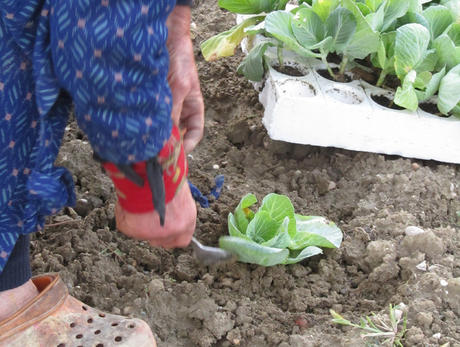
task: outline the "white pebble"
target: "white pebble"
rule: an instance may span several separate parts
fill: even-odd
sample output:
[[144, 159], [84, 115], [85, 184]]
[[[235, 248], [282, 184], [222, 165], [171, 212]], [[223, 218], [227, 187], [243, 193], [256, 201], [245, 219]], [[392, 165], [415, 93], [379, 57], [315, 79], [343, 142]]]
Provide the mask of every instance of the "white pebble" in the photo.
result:
[[441, 286], [445, 287], [448, 286], [448, 282], [446, 280], [442, 279], [440, 281]]
[[213, 169], [218, 170], [220, 168], [218, 164], [214, 164], [213, 167]]
[[427, 270], [427, 266], [426, 261], [423, 261], [417, 265], [416, 266], [417, 269], [422, 271], [426, 271]]
[[194, 159], [193, 155], [192, 154], [188, 154], [187, 157], [192, 160]]
[[408, 236], [412, 236], [422, 234], [426, 232], [426, 231], [418, 227], [414, 226], [410, 226], [405, 229], [405, 234]]
[[437, 333], [432, 336], [432, 337], [436, 339], [440, 339], [441, 337], [441, 333]]

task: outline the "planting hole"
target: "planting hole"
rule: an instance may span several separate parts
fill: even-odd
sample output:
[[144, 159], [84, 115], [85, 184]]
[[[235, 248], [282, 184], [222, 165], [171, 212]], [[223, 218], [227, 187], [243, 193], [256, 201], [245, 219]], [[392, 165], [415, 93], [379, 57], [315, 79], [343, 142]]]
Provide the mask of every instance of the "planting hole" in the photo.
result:
[[298, 77], [303, 76], [306, 74], [296, 67], [287, 65], [280, 66], [276, 65], [272, 67], [278, 72], [289, 76]]
[[436, 104], [429, 102], [425, 102], [420, 104], [419, 105], [420, 109], [421, 109], [426, 112], [443, 118], [447, 118], [451, 116], [451, 114], [445, 115], [440, 112]]
[[325, 93], [330, 96], [339, 101], [348, 104], [359, 104], [363, 101], [361, 97], [357, 95], [355, 91], [351, 90], [344, 89], [338, 88], [331, 88], [327, 90], [326, 89]]
[[332, 68], [333, 73], [336, 75], [336, 79], [335, 79], [331, 76], [330, 75], [327, 69], [321, 69], [317, 70], [317, 73], [321, 76], [329, 80], [336, 82], [347, 83], [352, 81], [351, 77], [346, 74], [343, 74], [339, 75], [339, 69], [337, 68]]
[[383, 95], [376, 95], [372, 94], [371, 97], [373, 101], [382, 106], [388, 108], [396, 110], [402, 110], [405, 109], [395, 104], [392, 100], [387, 97]]
[[300, 81], [291, 79], [286, 80], [279, 83], [279, 87], [282, 94], [287, 95], [291, 97], [314, 97], [316, 94], [316, 89], [311, 84], [304, 81]]

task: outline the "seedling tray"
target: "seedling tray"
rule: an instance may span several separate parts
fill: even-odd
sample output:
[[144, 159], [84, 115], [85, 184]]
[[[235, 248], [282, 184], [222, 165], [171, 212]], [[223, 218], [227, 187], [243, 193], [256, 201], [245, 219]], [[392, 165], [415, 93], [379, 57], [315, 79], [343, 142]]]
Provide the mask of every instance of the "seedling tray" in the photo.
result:
[[391, 100], [393, 96], [391, 91], [373, 86], [361, 80], [355, 80], [348, 83], [335, 82], [321, 76], [317, 71], [323, 68], [322, 63], [314, 59], [297, 61], [294, 55], [287, 54], [284, 64], [293, 67], [302, 72], [302, 76], [290, 76], [269, 67], [259, 98], [265, 109], [263, 123], [272, 139], [295, 143], [322, 146], [329, 146], [353, 150], [405, 156], [410, 158], [429, 159], [452, 163], [460, 163], [460, 119], [451, 116], [447, 118], [434, 115], [419, 109], [415, 112], [404, 110], [395, 110], [382, 106], [373, 100], [372, 96], [383, 96]]

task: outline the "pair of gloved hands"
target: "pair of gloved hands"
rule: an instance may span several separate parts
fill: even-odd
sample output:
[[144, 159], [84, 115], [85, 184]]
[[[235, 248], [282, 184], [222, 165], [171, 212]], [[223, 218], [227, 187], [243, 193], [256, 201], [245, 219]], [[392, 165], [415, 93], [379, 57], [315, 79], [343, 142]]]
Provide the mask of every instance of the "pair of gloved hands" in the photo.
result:
[[[184, 131], [183, 144], [186, 153], [190, 153], [202, 138], [204, 123], [204, 105], [200, 87], [197, 69], [195, 63], [192, 41], [190, 35], [191, 9], [187, 6], [176, 6], [168, 18], [167, 23], [169, 32], [167, 45], [170, 56], [170, 68], [168, 78], [173, 98], [172, 117], [174, 124]], [[182, 184], [180, 189], [172, 199], [165, 207], [165, 217], [164, 226], [160, 225], [160, 216], [156, 210], [150, 212], [138, 213], [129, 212], [117, 203], [115, 210], [115, 215], [118, 229], [129, 237], [147, 241], [153, 246], [168, 248], [183, 247], [187, 246], [190, 242], [195, 229], [197, 212], [195, 202], [191, 194], [188, 184]]]

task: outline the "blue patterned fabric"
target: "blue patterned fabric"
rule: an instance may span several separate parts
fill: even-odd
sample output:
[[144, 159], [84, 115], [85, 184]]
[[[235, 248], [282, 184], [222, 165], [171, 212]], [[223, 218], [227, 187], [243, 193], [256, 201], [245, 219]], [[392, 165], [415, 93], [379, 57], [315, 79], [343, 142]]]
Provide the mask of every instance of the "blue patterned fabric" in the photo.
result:
[[156, 155], [170, 135], [172, 126], [170, 117], [172, 97], [167, 81], [169, 58], [166, 46], [167, 31], [165, 21], [175, 4], [175, 0], [0, 0], [0, 274], [19, 235], [31, 233], [43, 227], [44, 218], [75, 201], [71, 174], [65, 169], [54, 166], [72, 101], [78, 124], [87, 135], [96, 153], [104, 160], [119, 164], [126, 164], [146, 160]]

